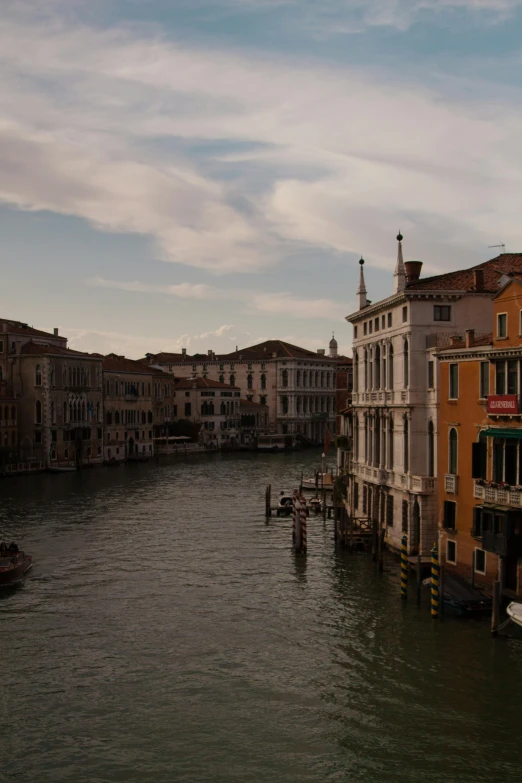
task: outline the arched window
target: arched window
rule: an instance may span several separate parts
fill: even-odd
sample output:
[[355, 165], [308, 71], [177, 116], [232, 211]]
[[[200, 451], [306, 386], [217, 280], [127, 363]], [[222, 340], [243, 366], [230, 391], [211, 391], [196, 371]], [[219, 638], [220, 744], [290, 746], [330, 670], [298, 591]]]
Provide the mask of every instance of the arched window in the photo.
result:
[[301, 386], [301, 371], [299, 370], [297, 370], [296, 375], [296, 386], [299, 387]]
[[263, 374], [261, 376], [261, 389], [264, 390], [266, 389], [266, 376], [267, 375]]
[[226, 415], [227, 409], [226, 411], [226, 406], [225, 402], [221, 402], [220, 409], [220, 414], [222, 415]]
[[41, 365], [37, 364], [35, 368], [35, 385], [37, 386], [41, 386], [42, 384], [42, 380]]
[[120, 423], [120, 413], [119, 411], [115, 411], [115, 425], [119, 425]]
[[63, 406], [63, 423], [65, 424], [67, 421], [67, 411], [68, 409], [67, 402], [64, 401]]
[[373, 383], [373, 350], [371, 347], [369, 351], [368, 362], [368, 389], [370, 390], [374, 388]]
[[224, 384], [225, 382], [225, 378], [223, 374], [220, 374], [219, 377], [219, 382]]
[[12, 406], [11, 411], [11, 418], [13, 422], [16, 420], [16, 410], [15, 406]]
[[100, 422], [100, 402], [96, 403], [96, 421], [99, 422]]
[[37, 400], [35, 406], [35, 423], [37, 424], [41, 424], [42, 422], [42, 406], [41, 401]]
[[301, 398], [299, 395], [296, 400], [296, 412], [297, 414], [301, 414]]
[[319, 385], [319, 373], [317, 370], [315, 373], [315, 387], [317, 388]]
[[232, 374], [230, 376], [230, 384], [231, 386], [235, 386], [235, 376], [236, 375]]
[[55, 405], [54, 401], [51, 401], [50, 406], [50, 414], [51, 424], [55, 424], [56, 423], [55, 414]]
[[388, 382], [386, 370], [386, 345], [383, 345], [382, 350], [382, 360], [381, 381], [381, 385], [383, 389], [387, 387], [387, 382]]
[[282, 408], [282, 413], [284, 414], [288, 414], [289, 405], [288, 402], [288, 397], [284, 396], [283, 396], [281, 400]]
[[321, 371], [320, 378], [321, 388], [324, 388], [325, 382], [325, 375], [324, 371]]
[[394, 466], [394, 428], [393, 419], [391, 416], [389, 420], [388, 441], [388, 468], [391, 470]]
[[16, 445], [16, 433], [13, 431], [11, 434], [11, 445], [14, 446]]
[[375, 348], [374, 368], [374, 372], [375, 388], [380, 390], [381, 384], [381, 356], [380, 347], [378, 344]]
[[368, 389], [368, 354], [367, 349], [364, 349], [364, 390], [367, 391]]
[[141, 411], [141, 422], [142, 424], [146, 424], [146, 415], [145, 411]]
[[288, 370], [284, 369], [281, 374], [281, 384], [283, 388], [289, 387], [288, 386]]
[[433, 423], [430, 419], [428, 426], [428, 477], [435, 477], [435, 448], [434, 427]]
[[62, 372], [62, 384], [64, 388], [67, 386], [67, 372], [66, 367], [63, 367]]
[[404, 421], [403, 429], [404, 433], [403, 456], [404, 472], [409, 472], [409, 423], [407, 418], [405, 416]]
[[151, 410], [150, 412], [149, 410], [147, 419], [149, 424], [152, 424], [153, 420], [153, 415]]
[[403, 354], [404, 368], [404, 388], [407, 388], [409, 385], [409, 343], [406, 338], [404, 341], [404, 350]]
[[107, 412], [106, 417], [106, 422], [107, 426], [111, 426], [112, 424], [112, 414], [111, 412]]
[[393, 345], [390, 344], [389, 350], [388, 361], [388, 388], [393, 391], [394, 385], [394, 352]]
[[[6, 423], [9, 418], [9, 411], [8, 406], [5, 406], [4, 411], [4, 417], [3, 417]], [[1, 407], [0, 409], [0, 419], [1, 417]]]
[[248, 374], [247, 379], [247, 387], [250, 391], [253, 387], [253, 379], [252, 374]]
[[51, 387], [55, 387], [55, 370], [54, 365], [51, 364], [49, 374], [49, 382]]
[[449, 432], [449, 466], [448, 473], [452, 475], [457, 475], [458, 463], [458, 439], [457, 432], [455, 428], [451, 428]]
[[303, 370], [303, 387], [305, 388], [307, 387], [308, 379], [308, 374], [307, 370]]
[[359, 365], [358, 352], [354, 350], [353, 357], [353, 391], [357, 393], [359, 386]]

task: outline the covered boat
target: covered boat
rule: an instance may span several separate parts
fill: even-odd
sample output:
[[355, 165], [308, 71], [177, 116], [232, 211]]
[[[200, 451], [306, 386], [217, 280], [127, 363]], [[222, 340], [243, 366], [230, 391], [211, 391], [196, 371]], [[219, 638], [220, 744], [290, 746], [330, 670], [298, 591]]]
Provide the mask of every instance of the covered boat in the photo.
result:
[[32, 565], [32, 560], [31, 556], [20, 550], [15, 543], [11, 543], [8, 548], [4, 542], [0, 547], [0, 587], [11, 586], [20, 583]]

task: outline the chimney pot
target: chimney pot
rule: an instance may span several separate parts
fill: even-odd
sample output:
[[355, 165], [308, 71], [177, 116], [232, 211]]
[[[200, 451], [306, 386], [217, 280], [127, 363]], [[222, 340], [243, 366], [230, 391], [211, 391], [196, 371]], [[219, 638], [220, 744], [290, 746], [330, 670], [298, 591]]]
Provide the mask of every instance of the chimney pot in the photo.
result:
[[55, 327], [53, 331], [54, 331], [54, 336], [58, 336], [59, 334], [59, 329]]
[[208, 351], [208, 356], [211, 357], [212, 357], [212, 351], [210, 348]]
[[474, 329], [467, 329], [465, 332], [465, 344], [466, 348], [468, 348], [472, 346], [474, 342]]
[[317, 354], [324, 356], [325, 354], [325, 349], [317, 349]]
[[484, 271], [481, 269], [475, 269], [473, 273], [474, 281], [474, 287], [475, 291], [480, 292], [484, 290]]
[[183, 356], [185, 356], [187, 351], [187, 349], [186, 348], [182, 348], [181, 351]]
[[419, 280], [422, 268], [423, 262], [419, 261], [408, 261], [404, 263], [406, 274], [406, 283], [409, 284], [416, 282]]

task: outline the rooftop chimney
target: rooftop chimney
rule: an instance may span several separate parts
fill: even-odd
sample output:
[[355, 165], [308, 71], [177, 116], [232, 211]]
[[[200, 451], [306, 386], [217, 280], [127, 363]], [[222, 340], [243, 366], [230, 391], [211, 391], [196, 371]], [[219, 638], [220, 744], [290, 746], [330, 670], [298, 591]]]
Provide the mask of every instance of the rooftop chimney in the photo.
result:
[[325, 354], [325, 349], [317, 349], [317, 353], [320, 355], [324, 356]]
[[58, 336], [59, 334], [59, 330], [58, 328], [54, 328], [54, 336]]
[[186, 348], [182, 348], [181, 351], [182, 355], [185, 356], [187, 352], [187, 349]]
[[456, 334], [457, 335], [451, 335], [450, 338], [450, 346], [456, 346], [461, 340], [462, 339], [460, 335]]
[[472, 346], [474, 342], [474, 333], [475, 335], [474, 329], [466, 329], [465, 332], [465, 344], [466, 348], [468, 348]]
[[406, 283], [409, 284], [416, 282], [419, 280], [423, 263], [420, 261], [408, 261], [404, 264], [406, 275]]
[[208, 351], [208, 356], [212, 358], [212, 351], [210, 348]]
[[475, 291], [480, 292], [484, 291], [484, 273], [483, 269], [475, 269], [473, 272], [474, 283], [474, 287]]

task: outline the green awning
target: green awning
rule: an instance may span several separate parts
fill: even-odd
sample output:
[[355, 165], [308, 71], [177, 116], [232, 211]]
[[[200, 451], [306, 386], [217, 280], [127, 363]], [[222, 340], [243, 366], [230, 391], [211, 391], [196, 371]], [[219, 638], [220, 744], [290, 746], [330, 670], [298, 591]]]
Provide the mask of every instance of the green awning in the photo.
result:
[[488, 437], [504, 438], [509, 439], [517, 439], [522, 440], [522, 428], [516, 429], [514, 428], [510, 429], [504, 428], [491, 428], [480, 432], [480, 435], [484, 435]]

